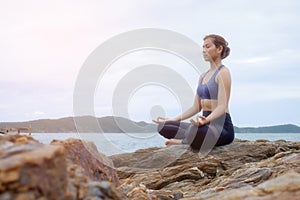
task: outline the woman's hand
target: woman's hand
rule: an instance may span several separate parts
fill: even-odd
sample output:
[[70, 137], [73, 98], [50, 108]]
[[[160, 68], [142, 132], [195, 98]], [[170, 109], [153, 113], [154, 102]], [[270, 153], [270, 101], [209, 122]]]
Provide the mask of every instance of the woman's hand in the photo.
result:
[[204, 116], [197, 116], [196, 119], [196, 121], [193, 119], [190, 120], [191, 124], [199, 126], [202, 126], [208, 123], [209, 123], [206, 117]]
[[157, 118], [156, 120], [151, 120], [155, 123], [158, 123], [168, 121], [179, 121], [174, 118], [170, 118], [158, 117]]

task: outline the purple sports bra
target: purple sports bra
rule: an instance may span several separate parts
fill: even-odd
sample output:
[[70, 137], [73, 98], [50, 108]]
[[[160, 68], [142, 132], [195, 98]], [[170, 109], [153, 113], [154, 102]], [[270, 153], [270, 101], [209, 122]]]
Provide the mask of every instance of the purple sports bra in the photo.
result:
[[202, 83], [203, 80], [205, 76], [208, 72], [206, 72], [202, 78], [201, 77], [200, 83], [197, 89], [197, 93], [200, 98], [203, 99], [214, 99], [216, 100], [218, 96], [218, 86], [216, 82], [215, 83], [215, 78], [218, 73], [224, 66], [225, 65], [221, 65], [215, 72], [208, 82], [205, 84]]

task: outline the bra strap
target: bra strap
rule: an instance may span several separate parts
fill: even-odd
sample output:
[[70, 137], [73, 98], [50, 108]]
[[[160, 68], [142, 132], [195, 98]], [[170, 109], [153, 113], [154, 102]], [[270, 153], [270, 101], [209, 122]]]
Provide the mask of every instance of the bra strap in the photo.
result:
[[224, 67], [224, 65], [220, 65], [222, 66], [219, 66], [217, 70], [215, 72], [212, 77], [215, 77], [220, 70]]

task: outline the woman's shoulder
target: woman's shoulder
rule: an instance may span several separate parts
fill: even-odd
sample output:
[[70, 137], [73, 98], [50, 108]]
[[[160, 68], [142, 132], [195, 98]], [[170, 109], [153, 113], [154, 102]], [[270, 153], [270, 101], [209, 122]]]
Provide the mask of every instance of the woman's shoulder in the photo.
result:
[[223, 75], [230, 74], [230, 71], [228, 67], [224, 65], [220, 70], [218, 74], [219, 76], [220, 74]]
[[217, 83], [219, 78], [220, 80], [220, 78], [223, 79], [230, 79], [231, 75], [230, 77], [230, 71], [228, 67], [224, 66], [220, 69], [220, 70], [216, 77], [216, 79]]

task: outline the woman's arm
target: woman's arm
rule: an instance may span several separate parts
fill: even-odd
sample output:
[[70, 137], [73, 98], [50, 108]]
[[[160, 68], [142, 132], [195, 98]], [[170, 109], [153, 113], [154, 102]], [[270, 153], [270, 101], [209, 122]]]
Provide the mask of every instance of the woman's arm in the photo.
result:
[[[176, 117], [172, 118], [167, 118], [159, 117], [155, 120], [153, 120], [153, 122], [158, 123], [162, 121], [179, 121], [184, 120], [198, 113], [202, 110], [201, 104], [201, 100], [197, 93], [197, 91], [194, 100], [194, 102], [192, 106], [180, 115]], [[204, 75], [202, 74], [199, 78], [198, 82], [198, 86], [200, 84], [200, 80], [201, 82]]]
[[178, 116], [174, 118], [177, 122], [178, 121], [184, 120], [191, 117], [200, 112], [202, 108], [201, 107], [201, 102], [200, 98], [197, 93], [195, 96], [195, 97], [193, 105], [187, 110], [185, 112]]
[[201, 102], [200, 98], [196, 93], [193, 105], [188, 109], [180, 115], [174, 118], [167, 118], [159, 117], [155, 120], [153, 120], [153, 122], [158, 123], [164, 121], [179, 121], [184, 120], [190, 117], [191, 117], [201, 111]]

